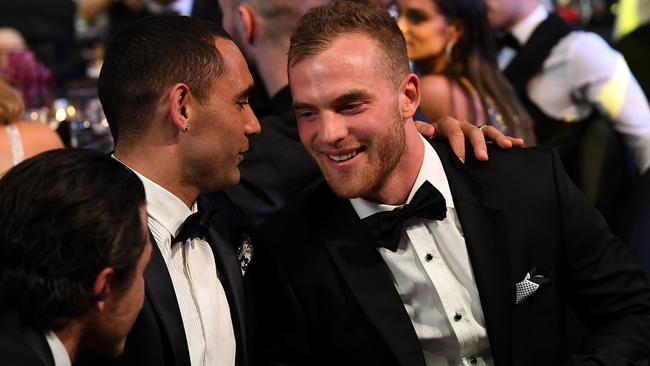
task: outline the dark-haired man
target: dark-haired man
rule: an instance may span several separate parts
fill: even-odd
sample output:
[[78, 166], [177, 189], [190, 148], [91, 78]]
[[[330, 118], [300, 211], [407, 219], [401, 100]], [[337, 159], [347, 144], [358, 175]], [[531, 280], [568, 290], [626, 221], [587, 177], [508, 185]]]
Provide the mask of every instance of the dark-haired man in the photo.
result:
[[258, 121], [247, 103], [253, 82], [244, 59], [237, 47], [219, 26], [206, 21], [180, 16], [157, 16], [133, 22], [118, 33], [109, 46], [99, 79], [98, 92], [116, 144], [114, 156], [137, 174], [145, 186], [150, 231], [155, 240], [151, 263], [145, 275], [146, 295], [144, 307], [128, 339], [121, 363], [131, 365], [247, 365], [242, 269], [235, 255], [236, 244], [207, 208], [196, 203], [199, 194], [219, 190], [237, 183], [239, 179], [238, 165], [248, 147], [248, 137], [261, 131]]
[[27, 160], [11, 169], [0, 181], [0, 205], [4, 213], [0, 216], [0, 363], [4, 366], [69, 366], [84, 351], [114, 358], [123, 351], [126, 337], [142, 306], [144, 295], [144, 272], [151, 253], [146, 214], [144, 189], [135, 174], [113, 159], [97, 152], [82, 150], [53, 150]]
[[[405, 42], [394, 20], [383, 10], [342, 1], [309, 10], [292, 37], [288, 58], [289, 78], [301, 141], [318, 165], [327, 181], [293, 201], [262, 225], [256, 238], [256, 260], [251, 265], [258, 303], [259, 341], [265, 360], [277, 364], [342, 365], [558, 365], [564, 363], [618, 365], [634, 364], [650, 357], [650, 287], [621, 242], [610, 233], [602, 218], [585, 200], [566, 177], [557, 154], [547, 149], [518, 149], [507, 153], [492, 148], [490, 162], [480, 163], [469, 154], [463, 166], [446, 143], [428, 142], [419, 135], [412, 119], [420, 98], [418, 77], [409, 72]], [[566, 304], [570, 304], [591, 328], [590, 338], [574, 353], [568, 356], [564, 336]]]

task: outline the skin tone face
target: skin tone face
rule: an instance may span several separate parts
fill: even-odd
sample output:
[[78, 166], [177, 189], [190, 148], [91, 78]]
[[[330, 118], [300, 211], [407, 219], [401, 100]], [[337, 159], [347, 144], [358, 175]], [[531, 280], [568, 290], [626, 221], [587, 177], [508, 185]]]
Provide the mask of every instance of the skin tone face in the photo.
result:
[[488, 20], [491, 28], [503, 31], [510, 31], [514, 25], [528, 13], [528, 10], [533, 8], [539, 3], [535, 0], [486, 0], [487, 12]]
[[142, 239], [145, 243], [144, 248], [136, 266], [133, 276], [130, 282], [119, 287], [110, 285], [110, 291], [105, 299], [105, 306], [102, 314], [95, 316], [86, 334], [86, 341], [93, 352], [115, 357], [123, 352], [127, 336], [135, 321], [142, 307], [144, 299], [144, 272], [150, 260], [152, 248], [149, 236], [147, 221], [147, 215], [145, 207], [141, 205], [140, 214], [142, 233]]
[[404, 35], [407, 44], [408, 56], [411, 60], [418, 61], [431, 60], [434, 66], [434, 71], [440, 71], [444, 66], [446, 62], [445, 56], [445, 48], [448, 42], [455, 38], [454, 28], [439, 11], [433, 0], [397, 0], [399, 12], [398, 24]]
[[[406, 126], [417, 136], [417, 132], [410, 118], [415, 108], [410, 109], [411, 100], [405, 96], [405, 90], [417, 89], [417, 77], [409, 73], [398, 88], [386, 76], [386, 71], [376, 56], [377, 47], [366, 35], [352, 34], [335, 40], [329, 49], [301, 61], [289, 69], [290, 85], [294, 99], [294, 105], [300, 137], [304, 146], [318, 164], [327, 182], [335, 193], [344, 198], [361, 197], [388, 203], [386, 197], [391, 196], [387, 191], [394, 190], [396, 180], [408, 182], [411, 176], [415, 179], [421, 161], [407, 159], [414, 152], [408, 149]], [[420, 97], [415, 90], [415, 100]]]
[[248, 103], [248, 99], [253, 87], [253, 80], [242, 54], [233, 42], [223, 39], [216, 39], [215, 44], [223, 56], [226, 73], [215, 80], [207, 101], [201, 102], [194, 98], [192, 102], [191, 127], [180, 151], [181, 158], [184, 163], [183, 180], [199, 188], [201, 192], [215, 191], [236, 184], [240, 178], [238, 166], [249, 146], [248, 136], [260, 133], [260, 125]]

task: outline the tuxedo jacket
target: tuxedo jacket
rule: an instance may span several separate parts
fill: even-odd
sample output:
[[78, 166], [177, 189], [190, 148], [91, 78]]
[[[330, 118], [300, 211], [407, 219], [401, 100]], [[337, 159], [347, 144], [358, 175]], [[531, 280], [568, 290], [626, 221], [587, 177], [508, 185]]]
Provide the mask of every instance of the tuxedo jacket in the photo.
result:
[[[465, 240], [480, 299], [495, 365], [558, 365], [570, 360], [577, 364], [628, 365], [650, 355], [650, 290], [642, 273], [622, 242], [612, 235], [602, 217], [589, 205], [566, 176], [557, 153], [547, 148], [516, 149], [506, 152], [491, 147], [489, 162], [477, 162], [470, 151], [464, 166], [445, 143], [433, 142], [447, 176]], [[258, 341], [262, 359], [271, 364], [332, 365], [425, 365], [421, 346], [386, 266], [367, 230], [348, 200], [336, 197], [324, 183], [292, 202], [263, 224], [255, 235], [256, 257], [250, 268], [257, 296]], [[578, 350], [568, 355], [564, 333], [566, 304], [572, 306], [582, 321], [590, 327], [589, 337]], [[516, 284], [533, 271], [547, 278], [547, 282], [525, 301], [516, 304]]]
[[5, 313], [0, 315], [0, 364], [3, 366], [54, 366], [54, 359], [45, 337], [41, 332], [22, 326], [15, 314], [11, 313]]
[[[124, 354], [116, 361], [118, 365], [155, 366], [190, 366], [189, 350], [178, 303], [169, 272], [157, 245], [151, 235], [153, 248], [150, 262], [144, 273], [145, 283], [145, 298], [143, 307], [131, 331], [128, 335]], [[236, 362], [238, 366], [245, 366], [249, 364], [247, 339], [243, 280], [240, 266], [235, 254], [235, 238], [219, 217], [215, 217], [206, 238], [212, 249], [219, 278], [224, 288], [230, 309], [236, 342]], [[202, 198], [199, 202], [200, 209], [206, 208], [206, 201]]]

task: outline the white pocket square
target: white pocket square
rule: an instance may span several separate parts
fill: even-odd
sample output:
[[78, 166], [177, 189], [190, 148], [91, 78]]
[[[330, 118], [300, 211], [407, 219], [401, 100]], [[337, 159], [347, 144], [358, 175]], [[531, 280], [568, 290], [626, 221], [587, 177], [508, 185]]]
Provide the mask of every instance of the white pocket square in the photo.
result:
[[537, 291], [540, 286], [540, 284], [531, 281], [531, 276], [529, 271], [521, 282], [516, 283], [516, 304], [519, 304], [525, 300], [530, 296]]
[[252, 242], [250, 237], [246, 234], [242, 234], [240, 246], [237, 249], [236, 253], [242, 274], [244, 276], [247, 268], [252, 258], [254, 252]]

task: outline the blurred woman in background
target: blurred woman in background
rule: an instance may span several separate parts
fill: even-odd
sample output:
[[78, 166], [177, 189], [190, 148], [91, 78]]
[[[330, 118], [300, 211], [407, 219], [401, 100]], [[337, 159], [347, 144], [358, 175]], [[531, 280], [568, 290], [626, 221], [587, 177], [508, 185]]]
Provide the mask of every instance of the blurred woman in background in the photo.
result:
[[18, 92], [0, 78], [0, 175], [7, 171], [8, 169], [26, 159], [44, 151], [65, 147], [57, 133], [53, 131], [45, 124], [34, 122], [25, 122], [21, 120], [24, 112], [24, 101]]
[[429, 120], [434, 121], [442, 117], [449, 116], [462, 120], [479, 121], [478, 124], [488, 124], [511, 136], [523, 137], [526, 145], [535, 145], [535, 140], [531, 119], [517, 99], [514, 92], [497, 67], [494, 47], [487, 22], [484, 0], [397, 0], [399, 12], [398, 23], [406, 39], [409, 57], [413, 62], [421, 81], [421, 107]]

